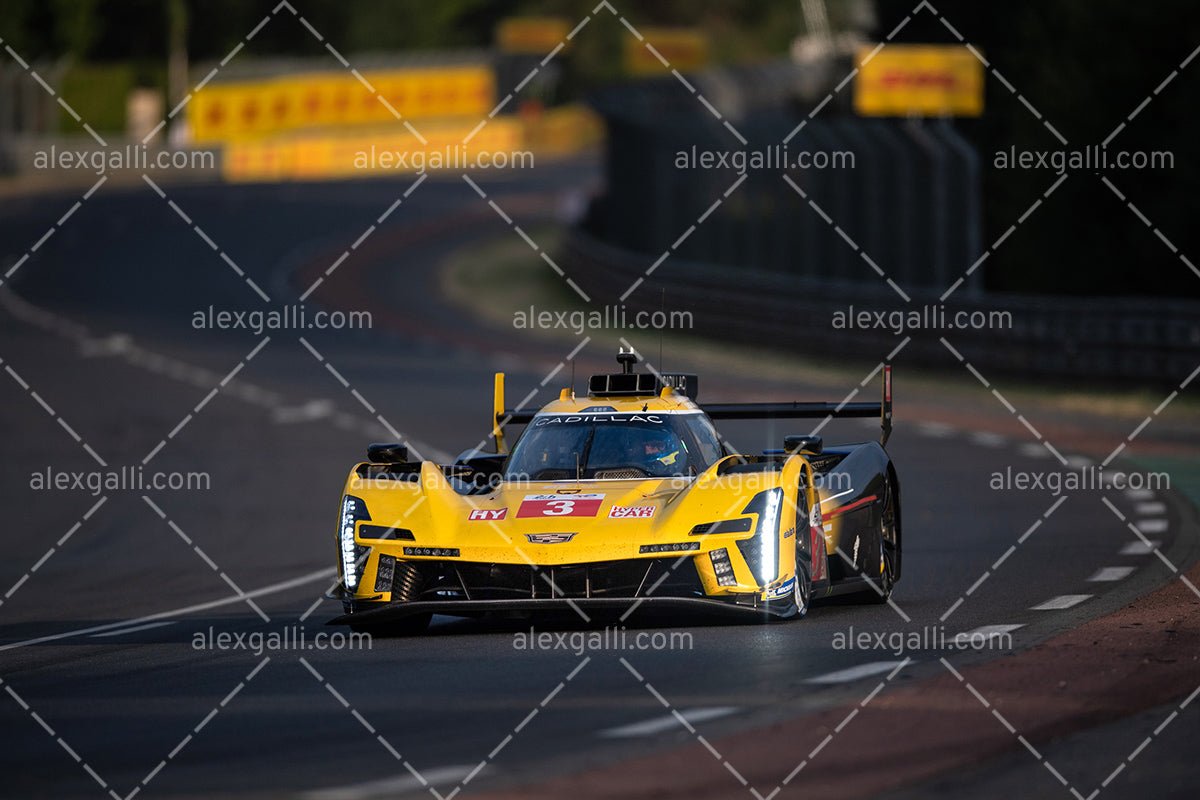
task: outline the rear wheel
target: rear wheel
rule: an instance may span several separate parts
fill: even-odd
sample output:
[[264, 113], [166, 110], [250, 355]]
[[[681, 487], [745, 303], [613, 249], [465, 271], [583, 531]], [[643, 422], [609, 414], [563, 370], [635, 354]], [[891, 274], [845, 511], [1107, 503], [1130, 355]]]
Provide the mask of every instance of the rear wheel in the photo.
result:
[[869, 592], [876, 603], [886, 603], [890, 598], [898, 576], [900, 553], [899, 525], [896, 494], [893, 483], [889, 478], [886, 482], [882, 509], [879, 522], [880, 554], [879, 574], [875, 581], [876, 590]]

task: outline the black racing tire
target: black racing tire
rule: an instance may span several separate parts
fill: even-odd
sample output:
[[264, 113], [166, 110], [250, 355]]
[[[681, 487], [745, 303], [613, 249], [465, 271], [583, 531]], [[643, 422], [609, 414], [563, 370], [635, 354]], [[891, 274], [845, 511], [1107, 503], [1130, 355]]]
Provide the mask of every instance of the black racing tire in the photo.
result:
[[886, 481], [879, 525], [880, 571], [877, 576], [872, 576], [875, 586], [868, 591], [871, 600], [878, 604], [887, 603], [890, 599], [897, 580], [901, 553], [900, 549], [898, 505], [894, 483], [889, 475]]
[[796, 548], [795, 581], [793, 585], [792, 603], [795, 609], [794, 619], [801, 619], [806, 616], [811, 606], [813, 592], [811, 572], [812, 556], [811, 551], [807, 512], [801, 512], [798, 508], [795, 530]]
[[[811, 606], [812, 596], [811, 559], [808, 530], [808, 514], [799, 508], [796, 517], [795, 578], [791, 594], [768, 601], [764, 621], [777, 623], [805, 618]], [[803, 495], [799, 500], [803, 504]]]
[[801, 619], [806, 616], [811, 606], [812, 596], [811, 562], [810, 557], [801, 555], [801, 550], [797, 546], [797, 559], [795, 581], [793, 588], [793, 596], [792, 601], [796, 609], [795, 618]]

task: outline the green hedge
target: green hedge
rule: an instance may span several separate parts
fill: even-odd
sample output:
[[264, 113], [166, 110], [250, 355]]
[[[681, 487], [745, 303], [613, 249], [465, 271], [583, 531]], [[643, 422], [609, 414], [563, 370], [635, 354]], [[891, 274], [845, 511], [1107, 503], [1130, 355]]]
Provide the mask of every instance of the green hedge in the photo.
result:
[[[165, 70], [145, 69], [129, 63], [111, 64], [80, 64], [69, 67], [61, 79], [59, 90], [66, 101], [98, 132], [124, 133], [126, 122], [126, 103], [129, 92], [140, 85], [162, 89], [165, 84]], [[79, 129], [79, 124], [64, 110], [60, 108], [60, 131], [68, 133]]]

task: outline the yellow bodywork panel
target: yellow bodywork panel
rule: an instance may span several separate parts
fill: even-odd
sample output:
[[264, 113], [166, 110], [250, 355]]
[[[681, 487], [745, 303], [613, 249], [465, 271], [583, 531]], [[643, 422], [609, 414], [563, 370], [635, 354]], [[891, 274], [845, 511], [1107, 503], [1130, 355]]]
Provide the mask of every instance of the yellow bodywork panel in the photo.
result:
[[[389, 599], [374, 588], [379, 555], [390, 555], [401, 561], [425, 560], [543, 566], [573, 565], [643, 558], [692, 558], [706, 595], [757, 594], [767, 597], [794, 577], [796, 536], [809, 534], [807, 514], [796, 512], [801, 470], [812, 470], [802, 456], [792, 455], [777, 470], [719, 475], [738, 456], [727, 456], [694, 477], [524, 482], [505, 482], [486, 494], [460, 494], [437, 465], [424, 461], [415, 480], [361, 476], [366, 464], [357, 465], [347, 480], [342, 495], [363, 501], [370, 518], [355, 522], [355, 544], [371, 548], [355, 591], [355, 597]], [[602, 402], [564, 398], [549, 404], [543, 411], [568, 412], [602, 404], [623, 411], [695, 408], [684, 397], [663, 397], [633, 401], [605, 398]], [[769, 575], [755, 575], [736, 543], [757, 537]], [[733, 567], [734, 586], [719, 586], [709, 553], [725, 547]], [[776, 489], [775, 523], [746, 508], [759, 493]], [[743, 531], [692, 535], [696, 527], [736, 519], [747, 519]], [[363, 525], [411, 531], [412, 539], [363, 537]], [[454, 549], [455, 555], [419, 553], [424, 548]], [[678, 549], [643, 552], [645, 546], [675, 545]]]

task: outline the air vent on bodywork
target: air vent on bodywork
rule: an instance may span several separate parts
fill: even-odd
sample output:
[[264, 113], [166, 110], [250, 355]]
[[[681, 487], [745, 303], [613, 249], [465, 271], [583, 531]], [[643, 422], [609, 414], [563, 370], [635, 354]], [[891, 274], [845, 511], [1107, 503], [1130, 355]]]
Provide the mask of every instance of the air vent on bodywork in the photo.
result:
[[615, 469], [611, 470], [600, 470], [595, 473], [594, 478], [599, 479], [622, 480], [633, 480], [645, 478], [646, 474], [638, 469]]
[[825, 453], [819, 456], [809, 456], [808, 459], [810, 463], [817, 472], [827, 472], [838, 464], [845, 458], [846, 453]]
[[412, 541], [416, 538], [411, 530], [380, 525], [360, 524], [358, 528], [358, 539], [381, 540], [401, 540]]
[[702, 535], [728, 533], [741, 533], [750, 531], [752, 527], [751, 519], [747, 517], [696, 525], [691, 531], [691, 535]]

